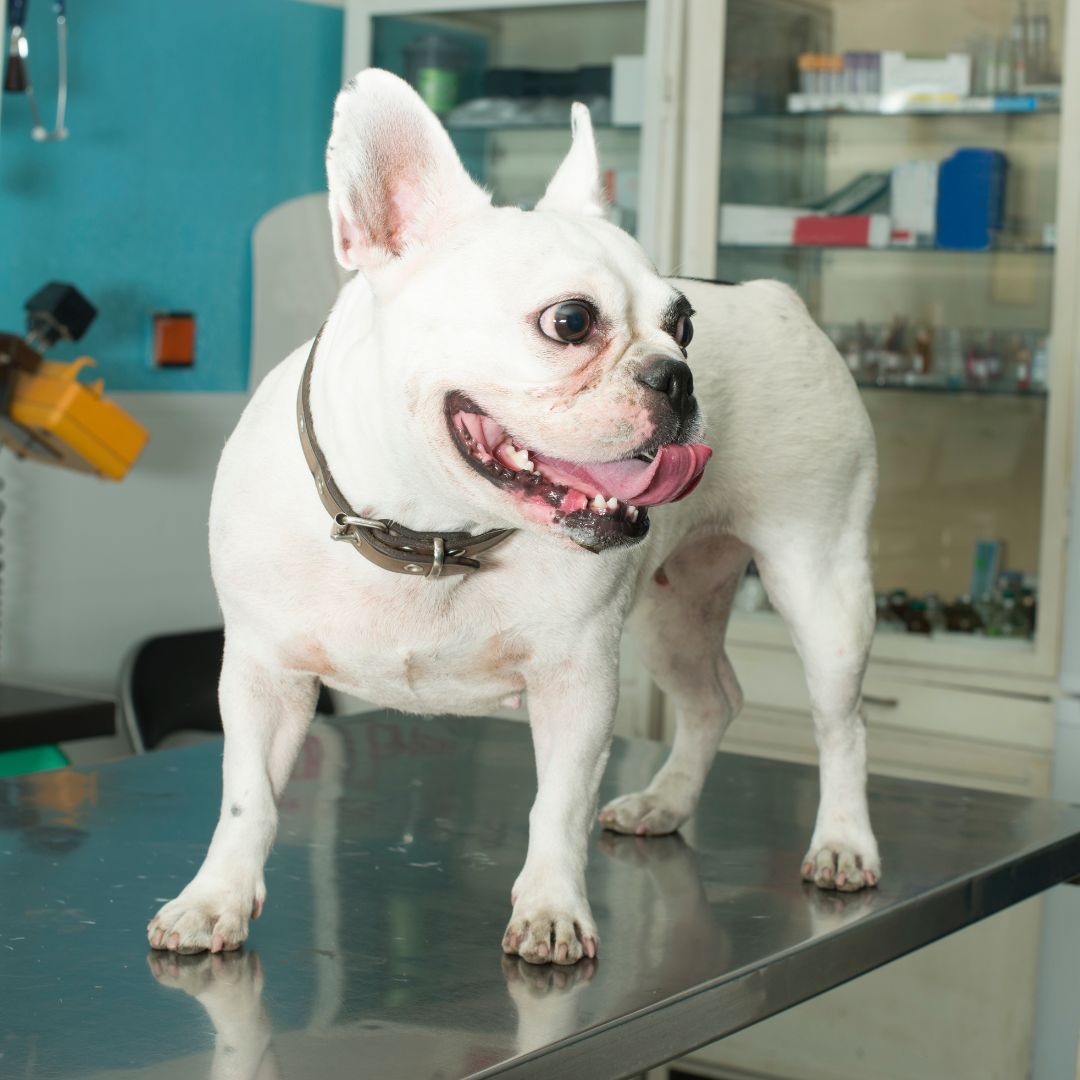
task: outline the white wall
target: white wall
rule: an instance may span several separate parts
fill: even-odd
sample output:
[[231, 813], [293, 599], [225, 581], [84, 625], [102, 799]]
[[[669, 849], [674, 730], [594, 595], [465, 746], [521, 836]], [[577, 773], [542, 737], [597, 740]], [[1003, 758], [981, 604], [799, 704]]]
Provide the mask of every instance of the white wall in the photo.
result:
[[207, 521], [210, 492], [218, 455], [247, 398], [242, 394], [117, 394], [114, 399], [152, 432], [145, 453], [124, 481], [114, 483], [0, 454], [5, 512], [0, 522], [4, 552], [0, 585], [0, 678], [90, 690], [112, 690], [123, 654], [138, 639], [157, 632], [218, 624], [220, 620], [210, 578], [207, 551]]

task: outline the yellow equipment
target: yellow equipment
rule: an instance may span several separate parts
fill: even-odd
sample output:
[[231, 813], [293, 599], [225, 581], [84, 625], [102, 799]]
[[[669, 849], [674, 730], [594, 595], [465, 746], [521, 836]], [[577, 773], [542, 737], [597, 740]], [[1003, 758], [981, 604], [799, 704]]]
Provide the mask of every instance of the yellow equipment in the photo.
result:
[[79, 372], [95, 363], [90, 357], [81, 357], [70, 363], [42, 360], [34, 371], [16, 370], [8, 406], [8, 417], [21, 432], [13, 432], [8, 424], [0, 428], [0, 439], [19, 456], [96, 474], [114, 480], [122, 479], [140, 454], [148, 439], [148, 432], [126, 412], [104, 396], [104, 380], [87, 383], [78, 382]]
[[50, 281], [26, 302], [29, 332], [25, 338], [0, 332], [0, 445], [6, 445], [18, 456], [118, 480], [126, 475], [147, 442], [148, 432], [118, 405], [104, 397], [104, 382], [80, 383], [79, 372], [95, 363], [89, 356], [67, 362], [45, 360], [39, 349], [47, 349], [60, 340], [79, 340], [96, 315], [96, 309], [73, 285]]

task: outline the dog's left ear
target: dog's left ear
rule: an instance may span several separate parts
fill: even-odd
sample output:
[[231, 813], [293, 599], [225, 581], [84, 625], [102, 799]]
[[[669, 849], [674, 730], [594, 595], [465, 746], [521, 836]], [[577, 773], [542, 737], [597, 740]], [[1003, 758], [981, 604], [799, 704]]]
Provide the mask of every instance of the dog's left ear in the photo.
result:
[[326, 158], [335, 255], [344, 268], [370, 270], [433, 240], [455, 222], [490, 204], [490, 197], [469, 177], [444, 127], [409, 84], [385, 70], [366, 69], [349, 82], [338, 95]]
[[601, 191], [598, 156], [589, 108], [581, 103], [574, 103], [571, 112], [572, 146], [548, 186], [544, 196], [536, 205], [536, 210], [561, 212], [569, 214], [604, 217], [606, 204]]

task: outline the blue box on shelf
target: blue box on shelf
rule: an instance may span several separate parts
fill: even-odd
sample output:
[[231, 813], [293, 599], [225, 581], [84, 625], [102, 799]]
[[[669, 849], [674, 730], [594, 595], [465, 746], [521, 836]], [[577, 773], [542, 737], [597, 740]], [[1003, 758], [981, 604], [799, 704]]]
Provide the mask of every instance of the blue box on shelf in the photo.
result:
[[995, 233], [1002, 228], [1004, 213], [1004, 193], [1007, 159], [1001, 151], [979, 148], [963, 148], [956, 151], [939, 165], [936, 225], [936, 243], [938, 247], [959, 250], [986, 250], [991, 247]]

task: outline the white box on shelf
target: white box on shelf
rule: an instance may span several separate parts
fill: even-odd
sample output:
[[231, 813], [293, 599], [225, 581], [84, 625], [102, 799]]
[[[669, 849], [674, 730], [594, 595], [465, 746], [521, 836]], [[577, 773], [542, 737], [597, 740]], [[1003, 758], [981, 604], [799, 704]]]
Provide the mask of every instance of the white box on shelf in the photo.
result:
[[643, 56], [614, 56], [612, 64], [612, 123], [616, 126], [639, 126], [643, 123], [644, 81], [645, 77]]
[[971, 86], [971, 56], [963, 53], [952, 53], [935, 57], [913, 56], [897, 51], [882, 51], [881, 56], [881, 80], [880, 91], [886, 106], [898, 107], [911, 101], [928, 100], [954, 100], [968, 97]]
[[892, 170], [890, 188], [892, 231], [892, 243], [916, 245], [931, 242], [935, 236], [938, 165], [937, 161], [911, 160], [898, 163]]
[[720, 243], [734, 245], [768, 245], [785, 246], [792, 244], [795, 223], [798, 218], [806, 215], [806, 209], [726, 203], [721, 205], [720, 224]]

